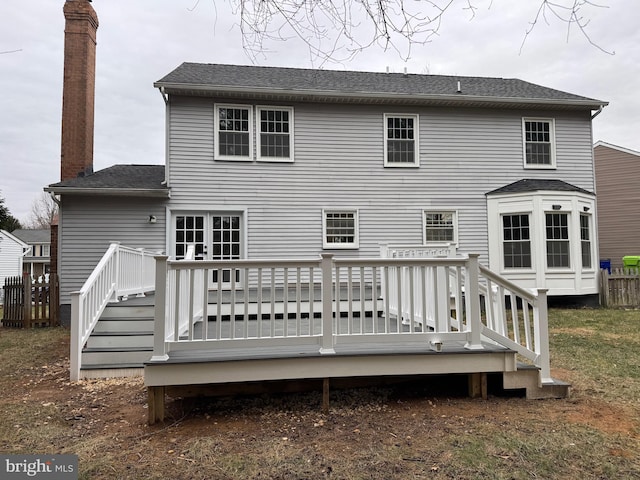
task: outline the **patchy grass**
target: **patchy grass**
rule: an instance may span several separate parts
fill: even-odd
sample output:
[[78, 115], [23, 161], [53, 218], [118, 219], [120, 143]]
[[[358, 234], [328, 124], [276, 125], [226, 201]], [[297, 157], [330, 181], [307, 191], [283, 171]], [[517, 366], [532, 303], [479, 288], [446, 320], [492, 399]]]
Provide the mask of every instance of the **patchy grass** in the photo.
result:
[[146, 392], [141, 379], [92, 380], [73, 384], [68, 381], [68, 331], [61, 328], [24, 330], [0, 329], [0, 451], [7, 453], [73, 453], [79, 455], [80, 479], [330, 479], [353, 480], [424, 479], [627, 479], [640, 478], [640, 372], [638, 368], [640, 333], [640, 311], [600, 310], [550, 310], [550, 335], [553, 374], [574, 384], [572, 399], [535, 401], [492, 395], [487, 401], [469, 399], [448, 389], [445, 393], [437, 378], [416, 381], [412, 385], [332, 391], [330, 414], [321, 414], [321, 392], [281, 395], [209, 399], [189, 403], [176, 401], [168, 405], [173, 419], [164, 425], [146, 426]]
[[591, 396], [628, 403], [640, 403], [640, 310], [583, 309], [577, 310], [550, 310], [550, 344], [553, 367], [565, 369], [572, 372], [573, 381]]

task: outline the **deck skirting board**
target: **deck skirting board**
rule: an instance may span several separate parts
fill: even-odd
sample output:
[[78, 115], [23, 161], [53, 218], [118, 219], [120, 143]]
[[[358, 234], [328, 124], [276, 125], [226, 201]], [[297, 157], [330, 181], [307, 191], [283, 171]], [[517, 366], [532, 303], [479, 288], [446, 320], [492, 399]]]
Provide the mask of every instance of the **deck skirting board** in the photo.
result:
[[149, 363], [145, 364], [145, 385], [149, 387], [154, 386], [166, 386], [283, 380], [348, 377], [478, 373], [516, 371], [515, 353], [508, 350], [484, 352], [472, 351], [466, 353], [415, 353], [368, 355], [331, 355], [278, 358], [258, 358], [238, 360], [220, 360], [213, 362], [200, 361], [194, 362], [183, 361], [174, 363], [170, 362]]

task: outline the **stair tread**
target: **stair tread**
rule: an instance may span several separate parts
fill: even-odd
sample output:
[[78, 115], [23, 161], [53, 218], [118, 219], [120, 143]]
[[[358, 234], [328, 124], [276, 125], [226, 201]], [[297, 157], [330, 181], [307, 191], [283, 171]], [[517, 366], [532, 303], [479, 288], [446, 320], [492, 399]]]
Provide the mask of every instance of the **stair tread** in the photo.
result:
[[136, 351], [144, 352], [153, 351], [153, 347], [86, 347], [83, 349], [83, 353], [102, 352], [138, 352]]
[[91, 336], [107, 337], [108, 336], [150, 336], [155, 335], [153, 331], [146, 330], [142, 331], [116, 331], [98, 332], [92, 331]]
[[114, 317], [105, 316], [103, 315], [100, 319], [99, 321], [154, 321], [154, 317], [143, 316], [139, 317], [135, 316], [130, 316], [122, 317], [118, 316]]
[[144, 366], [142, 362], [138, 363], [137, 362], [133, 363], [114, 364], [112, 363], [104, 364], [84, 365], [79, 369], [84, 370], [100, 370], [115, 369], [138, 368], [143, 368]]

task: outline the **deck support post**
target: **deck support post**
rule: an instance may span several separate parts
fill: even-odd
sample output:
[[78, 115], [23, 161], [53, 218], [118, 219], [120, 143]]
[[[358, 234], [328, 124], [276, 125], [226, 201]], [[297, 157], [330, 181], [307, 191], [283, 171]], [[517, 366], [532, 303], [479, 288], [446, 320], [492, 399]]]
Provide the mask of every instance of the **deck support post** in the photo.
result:
[[[322, 342], [320, 350], [320, 354], [335, 354], [333, 339], [333, 308], [332, 291], [333, 277], [332, 273], [333, 267], [333, 254], [322, 253], [320, 263], [322, 275]], [[335, 280], [339, 285], [339, 278]]]
[[155, 299], [154, 322], [154, 335], [153, 340], [154, 344], [153, 355], [150, 361], [166, 361], [168, 358], [165, 341], [166, 337], [166, 313], [165, 308], [166, 304], [167, 276], [167, 256], [156, 256], [155, 281]]
[[322, 411], [325, 415], [329, 413], [329, 406], [330, 384], [330, 379], [328, 378], [324, 378], [323, 381], [323, 394], [322, 407]]
[[551, 378], [550, 365], [549, 337], [548, 328], [547, 289], [538, 289], [537, 308], [534, 312], [534, 334], [535, 350], [538, 357], [537, 365], [540, 369], [540, 381], [542, 384], [547, 383], [553, 383], [553, 379]]
[[148, 424], [152, 425], [156, 423], [156, 421], [163, 422], [165, 414], [165, 386], [148, 386]]
[[468, 386], [469, 396], [472, 398], [481, 398], [486, 400], [488, 395], [487, 392], [487, 373], [472, 373], [468, 375]]
[[468, 311], [467, 329], [469, 329], [467, 343], [465, 346], [466, 349], [475, 350], [479, 350], [483, 349], [481, 338], [481, 331], [482, 327], [479, 291], [479, 254], [469, 254], [467, 272], [466, 286]]
[[80, 380], [81, 359], [82, 347], [81, 343], [82, 335], [80, 321], [80, 305], [81, 299], [79, 291], [70, 292], [71, 300], [71, 312], [70, 335], [70, 381], [75, 382]]

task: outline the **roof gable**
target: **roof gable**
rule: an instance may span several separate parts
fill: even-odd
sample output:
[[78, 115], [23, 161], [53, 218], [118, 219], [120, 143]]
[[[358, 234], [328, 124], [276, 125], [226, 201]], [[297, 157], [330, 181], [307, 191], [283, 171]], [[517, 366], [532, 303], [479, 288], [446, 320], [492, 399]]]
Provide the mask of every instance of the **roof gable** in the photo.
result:
[[640, 152], [630, 149], [623, 147], [622, 147], [605, 142], [601, 141], [599, 141], [594, 144], [594, 149], [598, 147], [601, 147], [610, 149], [625, 153], [632, 155], [639, 156], [640, 158]]
[[5, 230], [0, 230], [0, 242], [4, 240], [12, 241], [21, 247], [25, 249], [29, 248], [29, 245], [7, 231]]

